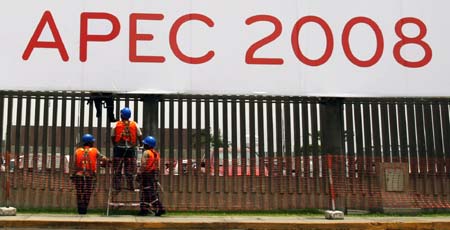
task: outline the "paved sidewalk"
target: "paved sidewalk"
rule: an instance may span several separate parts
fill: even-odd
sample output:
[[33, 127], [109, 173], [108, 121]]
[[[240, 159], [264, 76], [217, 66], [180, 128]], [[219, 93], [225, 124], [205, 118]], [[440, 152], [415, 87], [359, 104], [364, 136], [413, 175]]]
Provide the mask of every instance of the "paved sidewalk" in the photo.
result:
[[175, 216], [153, 217], [155, 216], [142, 217], [127, 215], [104, 216], [98, 215], [88, 215], [84, 216], [73, 214], [19, 214], [16, 216], [0, 216], [0, 229], [110, 229], [217, 229], [321, 229], [411, 229], [429, 229], [450, 230], [450, 217], [364, 217], [346, 216], [344, 220], [327, 220], [322, 216], [277, 216], [273, 217], [267, 216], [231, 216], [227, 217], [223, 216]]

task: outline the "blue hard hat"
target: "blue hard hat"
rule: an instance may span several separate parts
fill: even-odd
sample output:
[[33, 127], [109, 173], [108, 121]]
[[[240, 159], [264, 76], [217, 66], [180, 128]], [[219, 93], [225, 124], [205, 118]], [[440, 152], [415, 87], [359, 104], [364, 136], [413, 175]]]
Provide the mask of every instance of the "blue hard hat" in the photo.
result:
[[124, 107], [121, 111], [121, 117], [124, 119], [129, 119], [131, 116], [131, 111], [128, 107]]
[[155, 138], [152, 136], [148, 136], [144, 138], [143, 143], [146, 145], [151, 146], [149, 147], [154, 148], [156, 145], [156, 138]]
[[95, 142], [95, 139], [93, 135], [89, 134], [84, 134], [82, 138], [82, 143], [91, 143]]

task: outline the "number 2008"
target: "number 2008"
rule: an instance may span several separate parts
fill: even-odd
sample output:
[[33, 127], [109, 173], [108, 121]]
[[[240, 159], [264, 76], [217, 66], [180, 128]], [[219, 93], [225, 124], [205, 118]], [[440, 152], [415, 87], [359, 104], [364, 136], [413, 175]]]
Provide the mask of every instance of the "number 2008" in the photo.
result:
[[[292, 30], [291, 37], [291, 45], [294, 53], [298, 60], [304, 64], [310, 66], [319, 66], [325, 64], [331, 57], [334, 47], [333, 34], [331, 29], [327, 22], [321, 18], [316, 16], [306, 16], [299, 19], [295, 24]], [[348, 21], [343, 28], [342, 37], [342, 47], [345, 54], [349, 61], [355, 65], [361, 67], [370, 67], [374, 65], [379, 61], [383, 54], [384, 48], [384, 41], [383, 34], [379, 26], [372, 19], [365, 17], [355, 17]], [[395, 26], [395, 32], [399, 39], [393, 47], [393, 56], [398, 63], [406, 67], [413, 68], [419, 68], [428, 64], [432, 58], [432, 50], [429, 44], [423, 40], [427, 33], [427, 29], [424, 23], [419, 19], [411, 17], [408, 17], [399, 19]], [[277, 39], [281, 35], [282, 29], [282, 23], [276, 17], [269, 15], [256, 15], [246, 19], [246, 24], [251, 25], [258, 22], [267, 22], [274, 25], [274, 30], [271, 34], [252, 44], [247, 50], [245, 60], [247, 64], [272, 65], [282, 65], [285, 61], [281, 58], [255, 57], [255, 52], [262, 47]], [[367, 60], [362, 60], [356, 57], [351, 49], [349, 40], [350, 32], [356, 24], [367, 24], [373, 31], [376, 38], [376, 48], [372, 57]], [[318, 25], [323, 29], [326, 39], [326, 45], [322, 56], [316, 59], [312, 59], [305, 56], [302, 50], [299, 40], [300, 29], [307, 23], [314, 23]], [[418, 45], [425, 51], [422, 59], [415, 61], [406, 60], [401, 53], [401, 48], [406, 45]], [[418, 35], [413, 37], [409, 37], [404, 34], [402, 30], [406, 24], [412, 24], [418, 27], [419, 31]]]

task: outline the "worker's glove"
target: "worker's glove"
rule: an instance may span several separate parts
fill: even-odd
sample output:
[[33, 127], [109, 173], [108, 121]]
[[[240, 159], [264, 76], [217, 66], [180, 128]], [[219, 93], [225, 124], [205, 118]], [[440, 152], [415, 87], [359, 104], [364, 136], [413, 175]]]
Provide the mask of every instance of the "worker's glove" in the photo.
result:
[[135, 180], [138, 185], [141, 186], [142, 184], [142, 179], [143, 181], [142, 174], [141, 173], [137, 173], [136, 176]]

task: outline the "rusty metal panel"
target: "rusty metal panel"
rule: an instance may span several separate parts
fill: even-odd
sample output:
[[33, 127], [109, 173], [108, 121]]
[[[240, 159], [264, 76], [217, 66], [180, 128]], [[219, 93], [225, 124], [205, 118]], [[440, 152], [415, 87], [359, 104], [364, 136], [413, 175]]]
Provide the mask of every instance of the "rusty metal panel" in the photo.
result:
[[247, 181], [247, 157], [248, 156], [246, 142], [247, 142], [246, 137], [246, 102], [244, 99], [240, 99], [239, 102], [239, 122], [240, 144], [240, 162], [238, 162], [238, 166], [240, 163], [241, 172], [241, 176], [245, 178], [242, 179], [241, 190], [244, 192], [248, 192]]
[[372, 170], [369, 168], [370, 162], [373, 158], [371, 157], [373, 156], [372, 151], [372, 136], [371, 123], [371, 119], [370, 104], [367, 102], [363, 102], [362, 105], [363, 112], [362, 113], [363, 127], [362, 125], [363, 130], [362, 131], [364, 143], [363, 145], [363, 149], [362, 153], [364, 157], [365, 163], [364, 168], [365, 166], [366, 170], [371, 170], [368, 173]]
[[303, 165], [299, 166], [303, 169], [303, 190], [306, 194], [310, 194], [311, 192], [310, 181], [310, 158], [311, 154], [308, 149], [310, 145], [309, 134], [310, 134], [309, 121], [309, 112], [308, 103], [303, 102], [302, 104], [301, 102], [301, 118], [302, 136], [303, 134], [302, 143], [302, 149], [303, 147], [302, 155]]
[[274, 174], [275, 170], [274, 161], [274, 134], [273, 113], [273, 105], [274, 101], [272, 99], [268, 99], [266, 102], [267, 105], [266, 110], [267, 124], [266, 122], [267, 130], [267, 143], [268, 161], [269, 180], [268, 189], [270, 193], [274, 193], [276, 192]]
[[[22, 153], [21, 152], [21, 147], [20, 149], [21, 143], [21, 132], [22, 110], [22, 95], [20, 94], [14, 99], [13, 100], [13, 105], [11, 106], [15, 107], [14, 112], [16, 115], [15, 129], [10, 130], [12, 131], [12, 132], [10, 136], [12, 144], [14, 145], [14, 150], [11, 156], [14, 160], [14, 171], [12, 174], [12, 184], [14, 189], [17, 189], [17, 187], [20, 182], [19, 183], [21, 173], [23, 176], [23, 168], [21, 169], [20, 165], [22, 160], [20, 158]], [[11, 98], [15, 97], [11, 95]]]
[[[195, 122], [196, 129], [195, 134], [195, 147], [196, 149], [195, 154], [195, 158], [197, 163], [200, 167], [197, 167], [196, 176], [200, 176], [201, 174], [201, 169], [202, 164], [204, 164], [204, 161], [202, 161], [201, 140], [201, 115], [200, 117], [201, 111], [201, 102], [199, 99], [195, 99], [195, 109], [196, 113]], [[197, 192], [202, 190], [200, 183], [196, 182], [196, 188]], [[207, 168], [205, 163], [205, 170]]]
[[436, 178], [435, 161], [436, 153], [434, 148], [433, 131], [432, 117], [433, 117], [432, 107], [432, 103], [428, 103], [424, 104], [424, 113], [425, 133], [426, 149], [427, 171], [428, 177], [431, 178], [431, 188], [430, 186], [426, 186], [427, 192], [431, 192], [435, 193], [436, 183]]
[[[256, 161], [258, 154], [256, 151], [256, 140], [255, 133], [256, 135], [255, 107], [255, 102], [254, 98], [250, 98], [248, 103], [249, 107], [249, 112], [248, 110], [249, 118], [249, 147], [248, 145], [250, 160], [249, 164], [250, 168], [250, 176], [249, 181], [251, 192], [256, 192], [257, 188], [257, 184], [256, 171], [257, 163]], [[260, 174], [258, 176], [264, 175], [264, 170], [262, 170], [262, 171], [258, 169], [258, 170]]]
[[12, 117], [13, 103], [13, 99], [12, 95], [8, 95], [7, 99], [8, 104], [7, 105], [7, 109], [6, 128], [6, 146], [5, 151], [6, 149], [6, 154], [11, 154], [12, 152], [12, 135]]
[[[436, 152], [435, 153], [435, 159], [440, 167], [437, 168], [438, 172], [437, 172], [439, 175], [440, 171], [444, 171], [443, 167], [439, 163], [444, 162], [440, 160], [437, 159], [443, 159], [444, 157], [443, 139], [442, 132], [443, 134], [443, 129], [442, 125], [446, 117], [441, 117], [441, 104], [439, 103], [433, 103], [432, 106], [433, 106], [432, 110], [433, 116], [433, 128], [434, 136], [433, 134], [434, 140], [434, 144]], [[446, 115], [447, 117], [448, 119], [448, 115]]]
[[380, 162], [381, 160], [381, 147], [380, 128], [381, 128], [380, 124], [379, 107], [379, 103], [375, 102], [371, 104], [372, 128], [373, 148], [372, 156], [374, 157], [374, 161], [376, 162]]
[[77, 137], [78, 142], [75, 142], [75, 145], [79, 145], [80, 142], [84, 133], [85, 121], [85, 99], [84, 95], [81, 95], [80, 102], [80, 111], [79, 124], [78, 135], [78, 139]]
[[169, 168], [168, 166], [169, 172], [169, 182], [170, 186], [169, 188], [170, 192], [174, 192], [174, 184], [173, 180], [174, 170], [174, 165], [173, 163], [175, 159], [174, 158], [174, 99], [170, 99], [169, 102], [169, 160], [168, 158], [169, 164]]
[[400, 155], [399, 151], [398, 130], [398, 120], [397, 115], [398, 117], [397, 108], [397, 104], [394, 100], [388, 104], [389, 118], [390, 141], [391, 149], [391, 162], [398, 162]]
[[137, 98], [133, 98], [133, 109], [134, 107], [133, 114], [133, 118], [136, 123], [139, 123], [139, 114], [138, 116], [139, 112], [138, 114], [139, 110], [139, 105], [138, 101], [139, 102]]
[[120, 98], [117, 98], [115, 102], [115, 112], [117, 119], [118, 119], [122, 118], [120, 116], [120, 112], [121, 108], [120, 105], [121, 107], [120, 102]]
[[363, 128], [362, 132], [364, 141], [363, 145], [361, 170], [363, 171], [364, 177], [366, 184], [363, 185], [366, 190], [372, 195], [372, 177], [374, 172], [374, 168], [372, 166], [373, 162], [372, 145], [371, 120], [370, 106], [368, 102], [363, 102], [362, 107], [363, 113], [362, 111]]
[[61, 123], [60, 127], [61, 127], [59, 143], [60, 141], [60, 152], [59, 167], [59, 171], [60, 179], [61, 179], [64, 172], [65, 164], [66, 147], [66, 139], [67, 109], [67, 102], [68, 100], [66, 95], [63, 95], [61, 99]]
[[[186, 145], [187, 151], [187, 159], [186, 174], [188, 179], [187, 182], [186, 188], [186, 192], [191, 193], [193, 189], [193, 172], [193, 164], [194, 166], [193, 159], [192, 150], [193, 146], [192, 139], [193, 141], [192, 134], [193, 136], [192, 129], [192, 118], [193, 114], [192, 105], [192, 100], [191, 98], [187, 98], [186, 105], [187, 103], [187, 141]], [[194, 162], [196, 163], [196, 167], [201, 167], [199, 162]]]
[[354, 137], [355, 137], [354, 133], [353, 110], [353, 106], [352, 102], [346, 102], [345, 105], [345, 112], [346, 126], [345, 135], [347, 146], [347, 156], [348, 164], [347, 168], [348, 172], [350, 190], [351, 190], [352, 194], [355, 194], [356, 190], [355, 183], [354, 183], [356, 171], [355, 166], [355, 160], [356, 158], [354, 146]]
[[[103, 153], [106, 157], [110, 158], [112, 154], [111, 153], [111, 140], [110, 142], [111, 136], [111, 125], [110, 125], [112, 121], [111, 122], [111, 118], [108, 114], [106, 117], [106, 129], [105, 138], [106, 142], [105, 147], [106, 151]], [[109, 182], [109, 178], [107, 178], [108, 180]]]
[[231, 102], [231, 133], [232, 161], [232, 166], [231, 164], [232, 170], [232, 178], [233, 176], [232, 184], [233, 192], [238, 192], [237, 187], [236, 179], [237, 171], [236, 161], [237, 159], [237, 110], [236, 99], [232, 99]]
[[266, 191], [266, 187], [264, 183], [265, 182], [264, 178], [266, 177], [265, 171], [266, 167], [266, 163], [267, 157], [266, 159], [265, 145], [264, 114], [264, 104], [262, 99], [257, 99], [257, 112], [258, 126], [257, 124], [258, 130], [258, 142], [259, 162], [259, 166], [260, 174], [262, 175], [259, 180], [261, 188], [260, 191], [263, 193], [267, 192]]
[[381, 128], [382, 142], [382, 149], [381, 162], [386, 162], [390, 161], [391, 149], [390, 151], [389, 123], [388, 108], [386, 102], [381, 102], [383, 103], [380, 103]]
[[294, 100], [293, 109], [293, 118], [294, 140], [294, 150], [295, 173], [296, 183], [295, 181], [297, 193], [301, 194], [303, 190], [302, 187], [303, 186], [302, 181], [301, 162], [302, 153], [301, 150], [301, 128], [300, 123], [301, 125], [300, 114], [300, 101], [298, 100]]
[[50, 163], [50, 171], [49, 182], [50, 190], [54, 190], [55, 188], [54, 178], [56, 170], [55, 171], [56, 165], [56, 148], [57, 144], [56, 141], [57, 133], [56, 135], [57, 126], [58, 106], [58, 97], [54, 96], [51, 104], [52, 110], [51, 134], [50, 139], [51, 139], [50, 146], [50, 153], [51, 158]]
[[39, 129], [35, 127], [39, 126], [40, 116], [40, 105], [41, 99], [39, 95], [37, 95], [35, 101], [35, 107], [34, 116], [35, 114], [34, 123], [34, 127], [35, 125], [33, 136], [33, 171], [31, 181], [31, 185], [32, 189], [35, 189], [35, 185], [40, 183], [35, 180], [36, 179], [38, 175], [37, 174], [39, 169], [38, 165], [38, 161], [39, 157], [38, 158], [39, 148]]
[[407, 113], [406, 118], [407, 116], [408, 126], [408, 146], [409, 146], [408, 150], [410, 158], [410, 167], [411, 173], [414, 178], [414, 180], [412, 180], [414, 184], [413, 189], [416, 193], [419, 191], [418, 182], [417, 184], [418, 179], [419, 159], [417, 152], [416, 129], [416, 125], [415, 106], [412, 102], [408, 102], [406, 106], [407, 106], [406, 111]]
[[449, 106], [448, 102], [440, 102], [441, 107], [442, 127], [443, 141], [443, 148], [444, 146], [443, 153], [444, 158], [445, 156], [446, 161], [447, 175], [450, 175], [450, 163], [450, 135], [450, 127], [449, 114], [450, 116], [449, 110]]
[[416, 106], [416, 116], [417, 138], [418, 151], [419, 163], [419, 174], [423, 179], [420, 184], [420, 192], [422, 193], [426, 193], [428, 187], [426, 183], [427, 171], [427, 166], [426, 161], [427, 155], [425, 143], [425, 131], [424, 114], [423, 103], [417, 103]]
[[49, 189], [50, 183], [48, 183], [48, 179], [46, 182], [45, 180], [45, 176], [49, 177], [48, 176], [47, 171], [48, 173], [48, 138], [49, 108], [50, 110], [49, 101], [50, 100], [49, 95], [44, 96], [43, 117], [43, 124], [42, 139], [41, 143], [42, 147], [42, 156], [40, 176], [43, 176], [44, 178], [41, 182], [41, 189], [45, 190]]
[[[165, 123], [166, 119], [166, 102], [165, 100], [161, 100], [159, 107], [160, 111], [159, 120], [159, 129], [160, 135], [158, 147], [159, 147], [160, 157], [161, 162], [160, 163], [160, 175], [165, 175], [166, 169], [165, 161], [167, 160], [166, 157], [166, 129]], [[165, 177], [161, 177], [161, 179], [163, 178]]]
[[285, 155], [284, 155], [286, 163], [286, 178], [285, 183], [286, 191], [290, 194], [294, 193], [293, 192], [293, 178], [292, 176], [294, 171], [293, 166], [293, 161], [292, 161], [294, 158], [292, 154], [292, 147], [291, 126], [291, 101], [289, 98], [285, 98], [283, 106], [284, 108], [284, 113], [283, 117], [284, 119], [284, 129], [285, 151]]
[[398, 117], [399, 137], [400, 143], [399, 141], [400, 151], [400, 158], [399, 162], [409, 162], [408, 151], [407, 134], [407, 130], [406, 123], [407, 125], [406, 118], [406, 111], [405, 107], [406, 105], [404, 101], [400, 102], [398, 102]]
[[126, 97], [124, 101], [125, 101], [125, 107], [129, 107], [130, 105], [130, 98], [128, 97]]
[[210, 187], [211, 181], [209, 180], [211, 173], [211, 168], [209, 167], [211, 163], [210, 159], [211, 161], [210, 152], [211, 154], [210, 147], [211, 136], [210, 131], [210, 99], [205, 97], [204, 102], [204, 117], [205, 137], [204, 150], [205, 154], [206, 176], [204, 177], [204, 181], [206, 192], [211, 192], [211, 185]]
[[87, 97], [88, 103], [87, 101], [88, 109], [88, 123], [87, 132], [86, 130], [82, 130], [81, 133], [81, 138], [82, 136], [82, 135], [86, 134], [86, 132], [91, 134], [95, 136], [97, 136], [94, 133], [93, 126], [94, 118], [94, 114], [93, 110], [94, 105], [93, 104], [95, 103], [90, 103], [89, 99]]
[[213, 185], [214, 189], [212, 189], [216, 192], [220, 192], [219, 189], [219, 143], [220, 139], [219, 130], [219, 100], [217, 96], [214, 96], [213, 99], [213, 149], [214, 169]]
[[69, 138], [69, 151], [70, 159], [72, 159], [70, 162], [70, 169], [74, 168], [74, 159], [75, 139], [75, 123], [76, 103], [75, 96], [72, 96], [70, 99], [70, 119]]
[[0, 136], [0, 154], [1, 159], [5, 159], [4, 152], [3, 136], [4, 124], [4, 104], [5, 96], [4, 94], [0, 94], [0, 131], [1, 129]]
[[311, 147], [312, 165], [313, 169], [312, 170], [313, 180], [314, 185], [315, 193], [319, 194], [322, 192], [320, 188], [321, 188], [320, 183], [320, 167], [319, 160], [320, 160], [319, 156], [324, 157], [319, 151], [319, 117], [318, 110], [317, 108], [318, 104], [314, 102], [310, 102], [310, 112], [311, 120], [310, 118], [311, 126]]
[[[21, 153], [21, 139], [22, 133], [21, 135], [22, 119], [23, 112], [22, 111], [23, 103], [23, 99], [22, 94], [18, 94], [16, 100], [16, 108], [15, 112], [16, 116], [15, 128], [14, 147], [15, 161], [17, 165], [21, 161], [20, 157]], [[15, 167], [17, 171], [24, 170], [19, 168], [21, 167]], [[14, 174], [16, 175], [19, 173], [15, 172]]]
[[354, 121], [355, 132], [356, 152], [357, 160], [359, 164], [357, 166], [358, 171], [360, 171], [364, 168], [360, 165], [360, 163], [363, 157], [364, 152], [363, 141], [363, 126], [362, 122], [361, 105], [359, 102], [355, 102], [353, 106], [354, 108], [354, 117], [355, 123]]
[[181, 99], [182, 98], [178, 98], [177, 103], [177, 109], [178, 107], [177, 116], [178, 120], [177, 131], [178, 137], [177, 144], [178, 142], [177, 151], [177, 156], [178, 177], [178, 182], [179, 188], [178, 186], [178, 191], [181, 192], [184, 190], [182, 180], [181, 178], [184, 176], [183, 161], [183, 114], [184, 116], [183, 107], [183, 103]]
[[277, 193], [284, 193], [281, 181], [283, 177], [283, 166], [284, 162], [283, 155], [283, 138], [282, 115], [282, 102], [280, 98], [278, 98], [274, 101], [275, 103], [275, 136], [276, 150], [274, 153], [274, 159], [276, 162], [273, 169], [275, 175], [273, 176], [275, 189], [274, 191]]
[[[3, 144], [3, 132], [4, 124], [3, 120], [4, 116], [4, 100], [5, 100], [4, 96], [5, 95], [0, 93], [0, 142], [0, 168], [4, 167], [6, 171], [6, 169], [7, 165], [2, 165], [4, 160], [6, 164], [6, 155], [3, 150], [4, 150]], [[6, 190], [6, 185], [7, 173], [1, 172], [1, 169], [0, 171], [0, 201], [2, 201], [2, 203], [6, 203], [6, 194], [5, 196]]]
[[[32, 98], [31, 96], [28, 92], [26, 95], [25, 120], [25, 125], [24, 146], [24, 165], [25, 175], [29, 174], [28, 173], [28, 170], [30, 166], [30, 144], [30, 133], [31, 113], [31, 104]], [[23, 183], [24, 186], [29, 186], [29, 184]], [[0, 139], [1, 141], [1, 136]]]
[[228, 123], [229, 125], [228, 118], [229, 120], [228, 111], [228, 101], [225, 97], [222, 102], [222, 116], [223, 120], [222, 121], [223, 130], [222, 141], [224, 145], [223, 152], [223, 172], [224, 170], [223, 183], [222, 183], [224, 190], [224, 192], [227, 193], [231, 190], [229, 184], [229, 180], [227, 179], [230, 175], [228, 174], [230, 165], [229, 164], [229, 156], [228, 158], [229, 150], [229, 145], [228, 147], [229, 142], [228, 140], [229, 134]]

